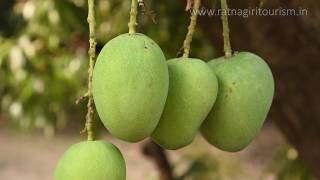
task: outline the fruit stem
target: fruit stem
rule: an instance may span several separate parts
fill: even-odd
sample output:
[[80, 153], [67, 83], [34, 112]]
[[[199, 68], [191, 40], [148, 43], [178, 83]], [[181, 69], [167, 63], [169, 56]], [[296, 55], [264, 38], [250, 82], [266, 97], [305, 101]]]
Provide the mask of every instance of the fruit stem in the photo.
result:
[[201, 4], [201, 0], [194, 0], [193, 10], [191, 10], [191, 12], [190, 23], [188, 27], [188, 31], [185, 39], [183, 44], [183, 48], [184, 52], [182, 57], [185, 58], [189, 57], [190, 49], [190, 47], [192, 40], [196, 25], [197, 21], [197, 17], [199, 13], [199, 8]]
[[87, 93], [88, 97], [87, 110], [85, 128], [87, 132], [87, 138], [89, 141], [93, 140], [93, 131], [92, 127], [94, 115], [94, 105], [92, 93], [92, 82], [93, 70], [96, 58], [96, 43], [97, 45], [95, 34], [95, 27], [96, 23], [95, 21], [94, 0], [88, 0], [88, 15], [87, 19], [89, 26], [89, 46], [90, 46], [88, 51], [89, 59], [88, 80], [88, 91]]
[[221, 4], [222, 12], [221, 19], [223, 27], [223, 33], [224, 43], [224, 47], [225, 57], [229, 58], [230, 57], [232, 56], [232, 51], [230, 42], [230, 38], [229, 33], [230, 33], [228, 19], [228, 9], [227, 0], [221, 0]]
[[130, 16], [130, 20], [128, 24], [129, 32], [130, 35], [134, 34], [135, 32], [136, 34], [137, 19], [138, 9], [138, 5], [137, 0], [132, 0], [131, 5]]

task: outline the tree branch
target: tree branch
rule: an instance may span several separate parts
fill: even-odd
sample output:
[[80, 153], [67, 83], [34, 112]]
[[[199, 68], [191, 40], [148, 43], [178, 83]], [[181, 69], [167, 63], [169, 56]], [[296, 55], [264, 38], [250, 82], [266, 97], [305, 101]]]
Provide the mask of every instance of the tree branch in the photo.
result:
[[163, 148], [156, 144], [152, 141], [150, 140], [144, 145], [142, 151], [144, 155], [152, 159], [155, 163], [158, 169], [159, 169], [161, 180], [173, 180], [175, 179], [173, 173], [172, 168], [165, 152]]

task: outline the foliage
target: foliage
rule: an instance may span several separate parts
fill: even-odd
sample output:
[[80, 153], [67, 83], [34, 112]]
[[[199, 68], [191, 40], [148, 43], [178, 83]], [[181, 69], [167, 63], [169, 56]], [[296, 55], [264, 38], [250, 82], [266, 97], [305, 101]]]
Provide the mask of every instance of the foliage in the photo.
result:
[[298, 157], [298, 153], [297, 152], [294, 148], [290, 147], [283, 147], [283, 148], [279, 150], [279, 152], [275, 155], [274, 160], [270, 167], [270, 171], [276, 173], [277, 175], [276, 179], [281, 180], [312, 180], [314, 179], [310, 173], [306, 168]]

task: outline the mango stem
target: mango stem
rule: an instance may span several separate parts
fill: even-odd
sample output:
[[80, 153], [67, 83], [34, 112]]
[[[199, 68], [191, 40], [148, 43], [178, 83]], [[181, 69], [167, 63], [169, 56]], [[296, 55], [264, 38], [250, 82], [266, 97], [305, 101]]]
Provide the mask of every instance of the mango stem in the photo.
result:
[[136, 33], [137, 19], [138, 9], [138, 5], [137, 0], [132, 0], [131, 3], [130, 18], [130, 20], [128, 24], [129, 32], [130, 36], [131, 35]]
[[87, 132], [87, 139], [90, 141], [94, 139], [93, 136], [93, 129], [92, 127], [94, 115], [94, 105], [92, 93], [92, 82], [93, 70], [96, 58], [96, 43], [97, 45], [95, 34], [95, 27], [96, 23], [95, 21], [94, 0], [88, 0], [88, 15], [87, 19], [89, 26], [89, 46], [90, 46], [88, 51], [89, 59], [88, 80], [88, 87], [87, 98], [88, 96], [87, 111], [86, 118], [85, 129]]
[[182, 57], [186, 58], [189, 57], [190, 50], [190, 46], [192, 41], [193, 35], [194, 34], [197, 21], [197, 17], [199, 13], [199, 8], [201, 4], [201, 0], [194, 0], [193, 10], [192, 8], [191, 12], [190, 23], [188, 27], [188, 31], [183, 44], [183, 48], [184, 52]]
[[221, 0], [221, 6], [222, 12], [221, 19], [223, 27], [223, 33], [224, 43], [224, 47], [225, 57], [229, 58], [230, 57], [232, 56], [232, 51], [230, 41], [230, 33], [228, 19], [228, 9], [227, 0]]

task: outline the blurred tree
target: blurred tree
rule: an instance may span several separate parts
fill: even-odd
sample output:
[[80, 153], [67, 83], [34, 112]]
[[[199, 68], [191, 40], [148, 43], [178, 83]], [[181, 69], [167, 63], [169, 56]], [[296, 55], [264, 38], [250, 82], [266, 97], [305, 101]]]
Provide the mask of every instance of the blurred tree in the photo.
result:
[[[73, 32], [73, 26], [65, 26], [62, 24], [71, 25], [79, 24], [75, 20], [82, 21], [81, 16], [76, 14], [72, 14], [69, 19], [62, 21], [62, 15], [65, 10], [57, 8], [59, 2], [44, 0], [45, 1], [35, 0], [33, 1], [0, 1], [0, 7], [3, 8], [0, 15], [4, 22], [1, 26], [0, 37], [0, 76], [1, 84], [0, 88], [1, 102], [1, 114], [6, 116], [13, 124], [26, 129], [30, 129], [34, 127], [40, 128], [44, 130], [45, 135], [49, 136], [53, 135], [56, 127], [60, 128], [64, 127], [71, 112], [79, 111], [70, 102], [74, 101], [77, 91], [81, 90], [85, 75], [78, 75], [85, 70], [82, 62], [86, 57], [86, 43], [79, 41], [76, 36], [86, 33], [86, 29], [78, 27], [78, 32]], [[80, 13], [82, 12], [73, 10], [74, 13]], [[81, 14], [85, 15], [84, 9]], [[80, 81], [74, 80], [78, 77]]]
[[281, 149], [280, 149], [274, 158], [274, 162], [271, 164], [270, 171], [272, 172], [276, 172], [277, 176], [276, 178], [279, 180], [313, 180], [312, 176], [308, 173], [308, 171], [299, 158], [297, 158], [298, 155], [296, 150], [293, 148], [289, 147], [285, 147]]

